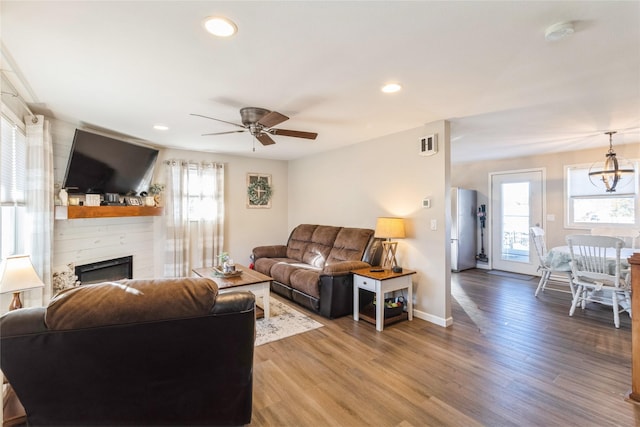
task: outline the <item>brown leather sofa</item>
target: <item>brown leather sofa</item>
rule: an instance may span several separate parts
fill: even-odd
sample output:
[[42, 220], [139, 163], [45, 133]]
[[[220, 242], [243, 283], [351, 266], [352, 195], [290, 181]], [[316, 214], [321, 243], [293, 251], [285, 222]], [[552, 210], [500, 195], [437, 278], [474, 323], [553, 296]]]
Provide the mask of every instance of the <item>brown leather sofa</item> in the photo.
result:
[[157, 280], [127, 280], [82, 286], [59, 293], [47, 307], [13, 310], [0, 318], [1, 368], [25, 408], [29, 425], [242, 425], [251, 422], [252, 406], [253, 360], [255, 333], [255, 297], [249, 292], [218, 293], [217, 285], [207, 277]]
[[381, 253], [381, 240], [374, 237], [374, 230], [309, 224], [302, 224], [294, 228], [290, 235], [286, 245], [259, 246], [253, 249], [254, 268], [261, 273], [271, 276], [274, 280], [271, 289], [276, 293], [300, 304], [328, 318], [334, 318], [346, 315], [353, 311], [353, 279], [352, 270], [379, 264]]

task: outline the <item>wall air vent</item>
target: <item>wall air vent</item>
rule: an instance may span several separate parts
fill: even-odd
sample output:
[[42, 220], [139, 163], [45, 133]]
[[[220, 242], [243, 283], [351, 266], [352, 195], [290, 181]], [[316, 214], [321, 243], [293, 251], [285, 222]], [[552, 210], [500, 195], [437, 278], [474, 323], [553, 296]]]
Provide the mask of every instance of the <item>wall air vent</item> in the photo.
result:
[[419, 139], [420, 147], [419, 154], [423, 156], [429, 156], [433, 155], [437, 153], [437, 134], [433, 134], [431, 135], [425, 136]]

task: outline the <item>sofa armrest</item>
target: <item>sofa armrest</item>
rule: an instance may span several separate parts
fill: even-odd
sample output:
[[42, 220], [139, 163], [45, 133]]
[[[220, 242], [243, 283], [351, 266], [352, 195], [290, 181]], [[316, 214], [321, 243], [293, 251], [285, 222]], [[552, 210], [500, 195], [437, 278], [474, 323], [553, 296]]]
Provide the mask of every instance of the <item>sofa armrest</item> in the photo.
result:
[[220, 315], [222, 314], [242, 312], [255, 310], [255, 297], [253, 293], [241, 291], [235, 291], [218, 295], [214, 305], [211, 310], [211, 314], [216, 314]]
[[325, 266], [321, 274], [321, 275], [334, 276], [345, 275], [349, 274], [353, 270], [371, 267], [371, 265], [363, 261], [342, 261]]
[[7, 337], [34, 334], [45, 332], [48, 330], [44, 321], [45, 315], [45, 307], [34, 307], [32, 308], [25, 308], [8, 312], [0, 318], [0, 336]]
[[269, 246], [261, 246], [253, 248], [253, 257], [254, 261], [260, 258], [282, 258], [286, 257], [287, 251], [287, 246], [283, 245], [271, 245]]

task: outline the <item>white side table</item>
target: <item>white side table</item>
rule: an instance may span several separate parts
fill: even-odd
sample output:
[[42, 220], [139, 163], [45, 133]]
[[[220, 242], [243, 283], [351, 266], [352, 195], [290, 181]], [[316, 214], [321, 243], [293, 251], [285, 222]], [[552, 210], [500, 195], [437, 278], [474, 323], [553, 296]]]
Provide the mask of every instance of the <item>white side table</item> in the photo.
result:
[[370, 268], [365, 268], [352, 271], [354, 275], [354, 284], [353, 288], [354, 294], [354, 307], [353, 316], [356, 321], [360, 320], [359, 297], [359, 289], [364, 289], [376, 293], [375, 321], [376, 325], [376, 330], [382, 331], [384, 326], [384, 297], [385, 293], [404, 289], [408, 289], [407, 308], [408, 320], [412, 320], [413, 316], [413, 293], [412, 280], [411, 276], [417, 272], [405, 269], [400, 273], [394, 273], [390, 270], [385, 270], [381, 272], [375, 272]]

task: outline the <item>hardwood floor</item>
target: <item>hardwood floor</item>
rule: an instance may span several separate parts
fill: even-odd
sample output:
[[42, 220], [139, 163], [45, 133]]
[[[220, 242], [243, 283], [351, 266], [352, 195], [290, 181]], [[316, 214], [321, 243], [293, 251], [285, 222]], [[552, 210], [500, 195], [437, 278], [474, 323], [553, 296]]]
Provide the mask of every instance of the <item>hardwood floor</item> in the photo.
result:
[[538, 280], [522, 280], [488, 274], [480, 269], [452, 274], [452, 310], [454, 325], [447, 329], [418, 319], [389, 326], [380, 334], [371, 323], [354, 322], [350, 316], [331, 321], [312, 314], [325, 327], [255, 348], [253, 426], [546, 426], [640, 426], [640, 406], [624, 401], [631, 382], [631, 338], [629, 317], [622, 313], [620, 330], [614, 329], [611, 309], [593, 304], [569, 318], [570, 295], [547, 291], [536, 299], [533, 295]]

